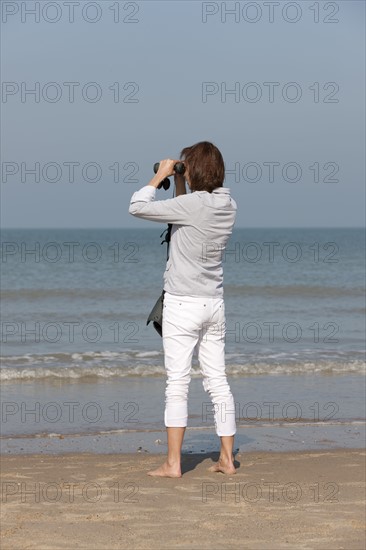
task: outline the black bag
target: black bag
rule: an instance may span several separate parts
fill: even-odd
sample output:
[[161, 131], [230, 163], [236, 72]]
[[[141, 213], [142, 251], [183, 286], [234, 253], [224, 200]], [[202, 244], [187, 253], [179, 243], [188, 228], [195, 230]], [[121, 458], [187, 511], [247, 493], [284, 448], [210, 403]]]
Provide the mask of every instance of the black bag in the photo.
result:
[[165, 291], [163, 289], [163, 291], [160, 297], [159, 297], [150, 314], [147, 321], [147, 326], [151, 320], [152, 321], [154, 327], [162, 338], [162, 327], [163, 307], [164, 295]]
[[[152, 320], [154, 328], [162, 338], [162, 325], [164, 298], [165, 291], [163, 289], [162, 293], [158, 299], [150, 313], [146, 324], [148, 325]], [[168, 228], [159, 236], [161, 237], [167, 231], [165, 238], [161, 243], [162, 245], [165, 241], [167, 244], [167, 261], [169, 257], [169, 251], [170, 237], [172, 226], [172, 224], [168, 224]]]

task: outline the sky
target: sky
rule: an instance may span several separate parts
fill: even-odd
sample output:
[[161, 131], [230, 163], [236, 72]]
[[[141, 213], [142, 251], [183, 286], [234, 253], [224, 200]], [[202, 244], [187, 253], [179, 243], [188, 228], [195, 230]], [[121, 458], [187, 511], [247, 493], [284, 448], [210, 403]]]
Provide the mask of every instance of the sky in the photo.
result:
[[[200, 141], [211, 141], [221, 150], [226, 166], [225, 183], [238, 204], [236, 227], [353, 227], [365, 224], [365, 5], [363, 1], [312, 2], [247, 2], [149, 1], [125, 2], [116, 0], [65, 2], [2, 1], [1, 32], [1, 227], [6, 228], [132, 228], [158, 226], [153, 222], [135, 218], [128, 213], [131, 195], [151, 180], [153, 163], [165, 158], [178, 158], [182, 148]], [[169, 191], [157, 190], [156, 201], [173, 197], [173, 177]]]

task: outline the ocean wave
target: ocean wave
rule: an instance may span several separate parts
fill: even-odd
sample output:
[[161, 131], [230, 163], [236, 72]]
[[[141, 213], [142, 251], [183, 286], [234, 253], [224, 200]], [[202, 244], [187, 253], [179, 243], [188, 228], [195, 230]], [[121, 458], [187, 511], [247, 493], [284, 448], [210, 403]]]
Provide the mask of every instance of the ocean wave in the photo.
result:
[[[123, 365], [119, 366], [82, 365], [62, 366], [50, 368], [43, 366], [21, 368], [17, 367], [5, 367], [0, 370], [0, 382], [30, 381], [43, 380], [84, 381], [88, 379], [103, 380], [130, 377], [149, 377], [166, 376], [164, 365], [150, 365], [137, 363], [132, 366]], [[327, 374], [366, 374], [365, 362], [360, 360], [346, 361], [338, 361], [330, 360], [330, 361], [252, 362], [245, 364], [226, 364], [226, 371], [229, 376], [288, 375]], [[200, 377], [201, 373], [198, 366], [192, 366], [191, 377]]]
[[87, 299], [104, 298], [122, 299], [126, 297], [126, 291], [116, 288], [57, 288], [35, 289], [24, 288], [22, 289], [2, 289], [0, 295], [2, 300], [19, 300], [38, 301], [42, 299], [56, 298]]
[[[289, 297], [313, 297], [317, 298], [338, 297], [365, 297], [365, 288], [361, 286], [347, 287], [342, 286], [302, 285], [241, 285], [226, 284], [224, 291], [225, 297], [236, 296], [246, 297], [247, 296]], [[146, 298], [153, 299], [155, 295], [151, 293], [148, 289], [141, 289], [134, 295], [131, 289], [127, 291], [120, 288], [48, 288], [38, 289], [23, 288], [19, 289], [2, 289], [0, 295], [2, 300], [17, 301], [35, 301], [51, 299], [97, 299], [105, 298], [118, 299], [129, 299], [133, 297], [141, 298], [142, 294]]]
[[[64, 364], [76, 361], [85, 361], [102, 360], [106, 361], [113, 360], [117, 360], [121, 361], [133, 359], [139, 356], [139, 352], [134, 350], [126, 349], [122, 352], [118, 351], [116, 352], [107, 350], [99, 351], [95, 351], [73, 352], [69, 353], [65, 352], [60, 352], [49, 354], [29, 354], [0, 356], [0, 362], [4, 367], [8, 364], [32, 364], [37, 365], [49, 363], [60, 363]], [[145, 357], [151, 357], [157, 355], [162, 355], [163, 352], [151, 351], [149, 352], [145, 352]]]
[[165, 370], [163, 366], [151, 366], [147, 367], [145, 363], [144, 365], [136, 365], [132, 367], [121, 366], [113, 367], [103, 367], [99, 365], [89, 366], [76, 366], [70, 367], [66, 366], [51, 368], [40, 367], [16, 368], [2, 368], [0, 371], [0, 382], [28, 381], [33, 380], [53, 379], [69, 381], [78, 380], [82, 381], [89, 378], [100, 379], [121, 378], [135, 376], [161, 376], [165, 374]]
[[240, 296], [244, 297], [248, 296], [273, 297], [313, 297], [317, 298], [340, 297], [361, 297], [365, 296], [365, 287], [340, 287], [334, 286], [296, 285], [287, 285], [283, 286], [275, 285], [226, 285], [224, 291], [225, 297], [236, 296]]

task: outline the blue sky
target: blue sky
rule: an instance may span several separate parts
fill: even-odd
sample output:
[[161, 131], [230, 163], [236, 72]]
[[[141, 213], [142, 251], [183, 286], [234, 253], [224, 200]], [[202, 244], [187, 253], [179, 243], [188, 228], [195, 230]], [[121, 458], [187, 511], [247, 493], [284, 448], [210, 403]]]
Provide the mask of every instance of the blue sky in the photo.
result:
[[[74, 22], [70, 22], [69, 8], [61, 1], [45, 10], [46, 2], [40, 2], [39, 22], [35, 21], [36, 2], [26, 2], [27, 14], [19, 2], [2, 2], [1, 74], [2, 80], [2, 136], [1, 227], [146, 227], [158, 224], [136, 219], [127, 212], [132, 193], [150, 181], [153, 163], [165, 157], [177, 158], [182, 147], [207, 139], [219, 146], [227, 168], [226, 184], [238, 204], [237, 227], [302, 227], [363, 226], [365, 219], [365, 66], [364, 1], [316, 2], [280, 2], [274, 8], [274, 20], [269, 22], [269, 6], [264, 2], [150, 2], [81, 1], [74, 8]], [[172, 197], [172, 185], [169, 191], [157, 191], [157, 201]], [[39, 86], [39, 96], [24, 93]], [[237, 14], [224, 13], [236, 6]], [[74, 102], [70, 101], [70, 89], [74, 89]]]

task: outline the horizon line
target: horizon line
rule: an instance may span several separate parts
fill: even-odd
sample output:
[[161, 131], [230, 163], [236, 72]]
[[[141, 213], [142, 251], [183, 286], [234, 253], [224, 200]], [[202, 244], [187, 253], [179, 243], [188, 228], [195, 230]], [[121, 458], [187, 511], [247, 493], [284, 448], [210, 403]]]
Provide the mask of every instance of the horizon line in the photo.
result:
[[[40, 230], [45, 229], [57, 229], [88, 230], [92, 229], [96, 230], [101, 229], [101, 230], [122, 229], [135, 229], [150, 230], [154, 228], [150, 226], [148, 227], [116, 226], [108, 226], [68, 227], [46, 226], [42, 227], [16, 226], [8, 226], [6, 227], [0, 227], [0, 232], [2, 229], [6, 230], [23, 229], [21, 230], [30, 229], [36, 229]], [[366, 226], [362, 225], [352, 226], [236, 226], [236, 224], [232, 230], [239, 229], [366, 229]], [[156, 227], [156, 229], [161, 229], [161, 227]], [[163, 226], [168, 224], [162, 223]]]

